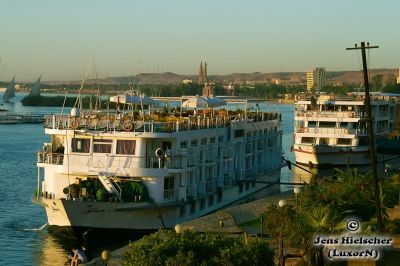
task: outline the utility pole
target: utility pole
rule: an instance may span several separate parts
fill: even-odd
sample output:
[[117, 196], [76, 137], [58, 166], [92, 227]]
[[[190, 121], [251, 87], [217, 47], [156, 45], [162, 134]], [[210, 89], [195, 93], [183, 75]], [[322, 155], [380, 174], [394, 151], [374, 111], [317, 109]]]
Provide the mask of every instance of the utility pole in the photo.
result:
[[371, 109], [369, 87], [367, 67], [366, 56], [365, 49], [379, 48], [379, 46], [370, 46], [368, 42], [366, 47], [365, 42], [361, 42], [361, 47], [357, 47], [357, 43], [354, 48], [346, 48], [346, 50], [356, 50], [361, 49], [362, 57], [363, 68], [365, 89], [365, 107], [367, 127], [368, 131], [369, 149], [371, 164], [371, 168], [374, 181], [374, 190], [376, 206], [376, 212], [378, 225], [378, 229], [380, 233], [384, 233], [384, 228], [381, 209], [380, 194], [379, 184], [378, 180], [377, 171], [377, 165], [376, 156], [375, 143], [373, 131], [373, 124], [372, 113]]

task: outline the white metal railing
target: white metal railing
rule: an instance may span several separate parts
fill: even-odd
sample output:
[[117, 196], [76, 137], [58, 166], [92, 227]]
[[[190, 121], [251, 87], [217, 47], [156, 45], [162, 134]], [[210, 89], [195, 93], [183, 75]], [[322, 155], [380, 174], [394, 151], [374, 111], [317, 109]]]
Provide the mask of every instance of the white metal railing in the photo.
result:
[[[58, 115], [45, 116], [45, 128], [58, 129], [82, 129], [105, 130], [114, 130], [140, 132], [173, 132], [212, 128], [226, 127], [231, 125], [232, 120], [233, 121], [246, 119], [239, 114], [228, 116], [226, 115], [222, 116], [218, 115], [209, 117], [205, 116], [191, 117], [184, 117], [186, 118], [177, 117], [172, 121], [158, 121], [152, 120], [148, 117], [145, 117], [145, 121], [142, 119], [132, 119], [129, 115], [121, 116], [113, 114], [99, 113], [101, 114], [82, 114], [77, 117]], [[276, 120], [280, 119], [280, 114], [276, 112], [270, 113], [265, 112], [251, 113], [247, 113], [248, 119], [252, 119], [255, 121], [261, 121]]]
[[361, 118], [365, 117], [365, 113], [363, 112], [349, 111], [302, 111], [296, 111], [295, 114], [296, 117], [318, 118]]
[[171, 189], [167, 190], [164, 190], [164, 200], [173, 200], [175, 197], [175, 189]]
[[327, 128], [315, 127], [317, 128], [296, 127], [295, 130], [296, 133], [303, 133], [316, 134], [320, 135], [327, 134], [341, 135], [350, 134], [363, 135], [367, 134], [367, 129], [353, 129], [333, 128]]
[[215, 190], [215, 179], [210, 179], [212, 180], [208, 180], [206, 183], [206, 191], [207, 193], [214, 192]]
[[62, 165], [63, 163], [64, 158], [64, 154], [58, 153], [49, 153], [42, 151], [38, 151], [37, 154], [37, 161], [38, 163], [42, 163], [58, 165]]

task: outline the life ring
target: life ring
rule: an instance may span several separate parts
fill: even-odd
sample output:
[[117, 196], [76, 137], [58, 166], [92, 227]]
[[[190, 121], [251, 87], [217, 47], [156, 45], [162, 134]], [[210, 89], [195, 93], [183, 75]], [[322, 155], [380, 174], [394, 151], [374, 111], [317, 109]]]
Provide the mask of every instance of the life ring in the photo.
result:
[[131, 120], [125, 120], [123, 124], [122, 125], [122, 129], [126, 131], [131, 131], [133, 128], [133, 124]]
[[158, 147], [155, 151], [155, 155], [158, 157], [163, 157], [165, 153], [163, 149], [159, 147], [159, 149]]
[[351, 118], [353, 118], [354, 114], [353, 113], [349, 113], [348, 116]]
[[75, 117], [74, 119], [70, 121], [70, 128], [75, 129], [77, 129], [79, 126], [79, 119], [78, 121]]
[[301, 133], [304, 133], [304, 127], [301, 127], [300, 130]]
[[318, 133], [319, 132], [318, 128], [315, 128], [314, 131], [314, 133]]
[[345, 134], [348, 134], [348, 129], [344, 129]]

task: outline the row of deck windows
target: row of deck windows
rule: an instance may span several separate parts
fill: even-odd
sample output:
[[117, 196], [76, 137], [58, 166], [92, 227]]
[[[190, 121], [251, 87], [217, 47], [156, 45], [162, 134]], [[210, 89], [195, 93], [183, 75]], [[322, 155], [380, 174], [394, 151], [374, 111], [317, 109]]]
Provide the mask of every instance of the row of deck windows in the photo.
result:
[[[136, 141], [134, 140], [116, 140], [116, 154], [125, 155], [134, 155], [135, 151]], [[72, 152], [79, 153], [90, 153], [91, 147], [91, 139], [81, 138], [72, 138], [71, 144], [71, 148]], [[93, 153], [112, 153], [112, 147], [113, 143], [114, 143], [112, 139], [93, 139]]]

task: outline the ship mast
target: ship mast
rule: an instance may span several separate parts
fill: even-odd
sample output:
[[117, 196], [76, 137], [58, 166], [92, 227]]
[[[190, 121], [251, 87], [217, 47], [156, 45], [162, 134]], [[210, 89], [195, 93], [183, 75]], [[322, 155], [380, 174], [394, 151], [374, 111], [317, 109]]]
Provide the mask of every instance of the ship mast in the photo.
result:
[[371, 168], [374, 181], [374, 190], [376, 207], [376, 211], [378, 226], [378, 230], [382, 233], [384, 232], [384, 228], [381, 209], [380, 192], [377, 171], [377, 166], [375, 145], [371, 107], [370, 100], [369, 86], [366, 56], [365, 49], [379, 48], [379, 46], [370, 46], [368, 42], [365, 46], [365, 42], [361, 42], [361, 47], [357, 47], [357, 43], [354, 48], [346, 48], [346, 50], [357, 50], [361, 49], [362, 57], [363, 68], [365, 91], [365, 104], [366, 120], [368, 132], [369, 149], [370, 153], [371, 164]]

